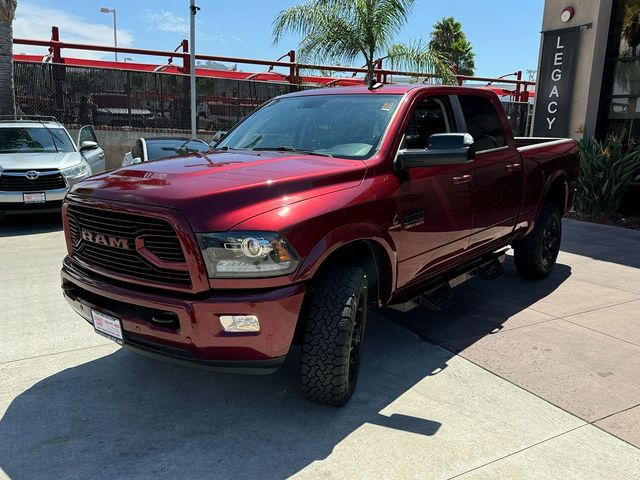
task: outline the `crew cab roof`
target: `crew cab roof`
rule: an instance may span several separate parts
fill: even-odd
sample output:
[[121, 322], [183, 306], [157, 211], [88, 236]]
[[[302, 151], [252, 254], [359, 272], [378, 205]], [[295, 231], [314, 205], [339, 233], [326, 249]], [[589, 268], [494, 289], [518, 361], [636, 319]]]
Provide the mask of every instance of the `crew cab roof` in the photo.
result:
[[472, 95], [492, 97], [497, 95], [492, 91], [474, 87], [454, 86], [447, 85], [401, 84], [385, 84], [382, 86], [372, 90], [365, 86], [357, 86], [331, 87], [325, 88], [304, 90], [283, 95], [277, 98], [316, 95], [349, 95], [360, 94], [383, 95], [403, 95], [414, 91], [432, 89], [437, 90], [442, 93], [453, 95]]

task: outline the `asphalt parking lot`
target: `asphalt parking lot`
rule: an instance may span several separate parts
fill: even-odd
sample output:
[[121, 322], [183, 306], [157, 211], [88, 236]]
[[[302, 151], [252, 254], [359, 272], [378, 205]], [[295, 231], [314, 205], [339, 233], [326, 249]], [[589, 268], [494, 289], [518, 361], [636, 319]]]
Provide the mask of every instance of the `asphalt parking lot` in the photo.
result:
[[220, 375], [158, 363], [129, 352], [94, 334], [90, 326], [68, 308], [60, 293], [58, 271], [66, 247], [56, 216], [0, 224], [0, 265], [2, 269], [2, 305], [0, 319], [0, 477], [16, 479], [165, 478], [312, 478], [493, 479], [497, 478], [636, 479], [640, 477], [640, 232], [564, 220], [565, 236], [558, 266], [550, 278], [540, 282], [523, 281], [507, 260], [505, 275], [494, 281], [473, 280], [455, 290], [457, 302], [443, 313], [418, 310], [403, 314], [382, 309], [370, 317], [358, 390], [348, 405], [340, 409], [306, 403], [298, 388], [297, 351], [293, 350], [283, 368], [273, 375], [262, 377]]

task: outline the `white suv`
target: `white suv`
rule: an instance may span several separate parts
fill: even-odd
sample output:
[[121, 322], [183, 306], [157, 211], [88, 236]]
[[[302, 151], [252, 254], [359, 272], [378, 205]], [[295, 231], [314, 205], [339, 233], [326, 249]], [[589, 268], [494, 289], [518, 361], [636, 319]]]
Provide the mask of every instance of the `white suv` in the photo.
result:
[[18, 117], [0, 117], [0, 214], [54, 211], [59, 210], [63, 199], [70, 186], [91, 175], [105, 171], [105, 158], [103, 150], [99, 146], [92, 126], [81, 127], [78, 136], [78, 148], [63, 125], [53, 117], [16, 116]]

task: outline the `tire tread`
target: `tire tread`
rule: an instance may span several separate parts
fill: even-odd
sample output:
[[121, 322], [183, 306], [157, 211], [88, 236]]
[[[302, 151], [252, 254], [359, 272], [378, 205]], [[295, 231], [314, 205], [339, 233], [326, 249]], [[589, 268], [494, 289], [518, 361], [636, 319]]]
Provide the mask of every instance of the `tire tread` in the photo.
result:
[[307, 310], [301, 362], [301, 376], [303, 393], [309, 400], [319, 403], [337, 406], [345, 404], [353, 393], [349, 383], [349, 352], [351, 341], [352, 313], [357, 307], [358, 294], [366, 295], [367, 282], [365, 273], [361, 268], [344, 265], [337, 265], [320, 273], [313, 285]]

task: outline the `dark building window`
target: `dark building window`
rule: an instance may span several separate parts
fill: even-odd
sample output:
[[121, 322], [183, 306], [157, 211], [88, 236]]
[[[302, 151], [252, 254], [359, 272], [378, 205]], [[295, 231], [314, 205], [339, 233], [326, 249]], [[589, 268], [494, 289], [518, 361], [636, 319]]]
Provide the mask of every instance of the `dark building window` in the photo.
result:
[[640, 2], [636, 0], [614, 0], [603, 86], [603, 97], [597, 135], [602, 138], [610, 134], [624, 136], [625, 141], [633, 145], [640, 144]]

